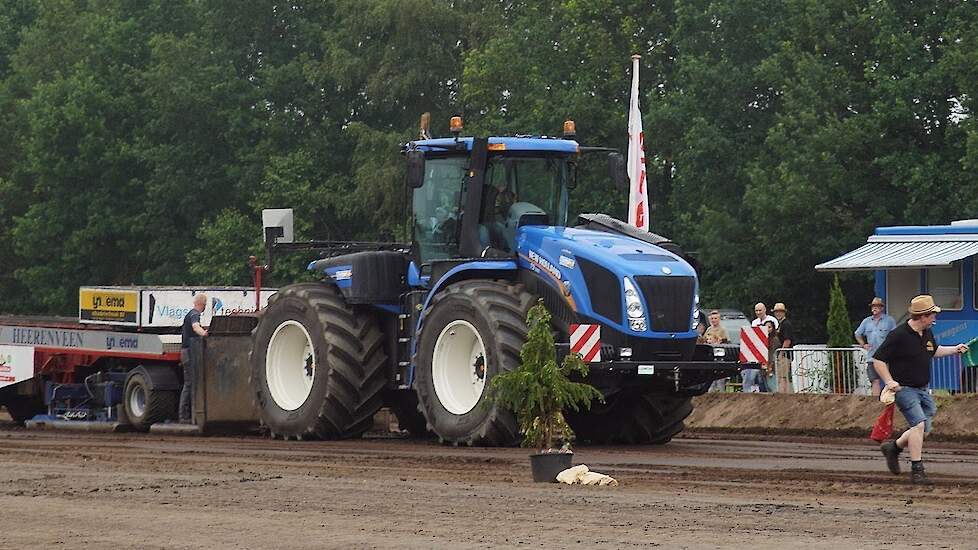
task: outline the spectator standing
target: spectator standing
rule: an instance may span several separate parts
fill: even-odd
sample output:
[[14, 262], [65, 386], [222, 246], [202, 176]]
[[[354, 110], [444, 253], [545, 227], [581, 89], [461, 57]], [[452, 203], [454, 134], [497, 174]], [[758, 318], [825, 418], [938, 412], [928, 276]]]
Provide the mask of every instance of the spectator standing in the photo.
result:
[[789, 383], [789, 379], [791, 360], [791, 352], [789, 351], [795, 342], [792, 324], [787, 317], [787, 311], [784, 303], [778, 302], [773, 309], [774, 316], [778, 321], [778, 327], [777, 335], [780, 341], [780, 347], [784, 349], [776, 358], [776, 365], [777, 383], [778, 391], [787, 393], [791, 391]]
[[883, 443], [880, 448], [886, 459], [889, 470], [895, 475], [900, 473], [899, 454], [909, 447], [911, 463], [911, 482], [915, 484], [931, 485], [925, 474], [922, 459], [923, 440], [930, 431], [937, 407], [929, 391], [931, 362], [933, 358], [966, 353], [970, 348], [965, 344], [945, 346], [937, 344], [932, 331], [937, 315], [941, 310], [930, 295], [920, 295], [912, 299], [909, 307], [910, 319], [889, 333], [874, 354], [874, 366], [884, 384], [885, 389], [895, 392], [895, 403], [911, 427], [896, 440]]
[[697, 335], [696, 344], [702, 344], [706, 343], [705, 335], [706, 329], [706, 325], [701, 322], [697, 324], [696, 331], [697, 331]]
[[[703, 336], [706, 344], [726, 344], [730, 342], [728, 334], [726, 330], [721, 324], [721, 317], [719, 311], [713, 310], [708, 315], [709, 324]], [[711, 385], [709, 391], [714, 392], [720, 392], [725, 390], [728, 378], [723, 378], [714, 381]]]
[[725, 328], [722, 327], [720, 322], [721, 318], [719, 311], [714, 310], [709, 313], [709, 324], [704, 335], [705, 342], [709, 344], [724, 344], [729, 343], [729, 336]]
[[[754, 392], [759, 390], [758, 386], [761, 382], [759, 377], [760, 369], [743, 369], [741, 372], [743, 383], [742, 392]], [[754, 310], [756, 318], [752, 320], [751, 325], [753, 327], [761, 326], [770, 319], [774, 324], [777, 329], [777, 319], [767, 313], [767, 309], [765, 303], [756, 303]]]
[[208, 331], [202, 327], [200, 320], [207, 303], [207, 296], [202, 293], [194, 296], [193, 306], [184, 318], [182, 329], [181, 354], [181, 361], [183, 373], [183, 384], [179, 404], [179, 423], [190, 424], [193, 420], [192, 416], [193, 382], [195, 378], [196, 364], [194, 355], [191, 351], [192, 342], [198, 338], [208, 336]]
[[767, 313], [767, 309], [765, 303], [757, 303], [754, 308], [755, 316], [751, 323], [751, 326], [760, 326], [769, 320], [773, 321], [777, 329], [778, 323], [776, 318]]
[[893, 318], [883, 312], [885, 305], [881, 298], [875, 297], [871, 302], [871, 315], [862, 320], [860, 324], [854, 332], [856, 341], [867, 351], [867, 373], [872, 386], [872, 394], [878, 397], [881, 391], [879, 374], [874, 367], [873, 355], [886, 338], [889, 333], [897, 327]]
[[762, 369], [764, 376], [762, 380], [764, 388], [762, 391], [777, 393], [779, 390], [779, 382], [776, 371], [776, 350], [781, 347], [781, 341], [779, 337], [778, 330], [775, 326], [775, 322], [771, 320], [767, 320], [764, 324], [768, 330], [768, 362]]

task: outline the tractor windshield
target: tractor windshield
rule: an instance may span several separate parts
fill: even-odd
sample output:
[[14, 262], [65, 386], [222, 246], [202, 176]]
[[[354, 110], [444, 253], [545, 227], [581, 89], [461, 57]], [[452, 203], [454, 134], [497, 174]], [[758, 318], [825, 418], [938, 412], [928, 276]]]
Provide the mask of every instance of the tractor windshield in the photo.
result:
[[[515, 237], [520, 217], [526, 214], [544, 213], [550, 225], [566, 226], [568, 205], [568, 183], [573, 170], [568, 157], [555, 155], [541, 156], [496, 154], [489, 156], [480, 203], [479, 222], [479, 240], [482, 248], [489, 247], [508, 252], [515, 252]], [[414, 190], [413, 201], [415, 244], [422, 265], [434, 260], [459, 257], [460, 230], [463, 207], [466, 203], [468, 156], [453, 156], [427, 158], [424, 166], [425, 174], [421, 187]]]
[[486, 194], [485, 206], [492, 205], [492, 211], [484, 211], [483, 220], [502, 223], [519, 221], [509, 219], [534, 207], [546, 213], [551, 225], [565, 226], [567, 216], [567, 184], [569, 172], [568, 159], [560, 157], [491, 156], [487, 167], [486, 180]]

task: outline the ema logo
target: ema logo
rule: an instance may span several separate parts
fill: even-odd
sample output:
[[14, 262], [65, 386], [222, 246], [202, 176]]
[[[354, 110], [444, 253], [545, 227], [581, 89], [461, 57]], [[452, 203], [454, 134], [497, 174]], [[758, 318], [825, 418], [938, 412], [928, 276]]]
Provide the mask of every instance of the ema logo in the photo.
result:
[[212, 313], [216, 315], [223, 309], [223, 301], [216, 297], [212, 299]]

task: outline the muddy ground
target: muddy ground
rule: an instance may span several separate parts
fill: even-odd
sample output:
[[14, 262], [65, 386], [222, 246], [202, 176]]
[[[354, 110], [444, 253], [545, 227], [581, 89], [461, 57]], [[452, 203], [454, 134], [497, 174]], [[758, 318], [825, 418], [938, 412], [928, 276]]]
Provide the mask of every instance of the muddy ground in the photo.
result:
[[691, 548], [978, 548], [978, 453], [972, 444], [940, 443], [927, 448], [928, 470], [938, 485], [933, 490], [909, 486], [905, 477], [888, 474], [877, 449], [869, 440], [705, 434], [700, 431], [659, 447], [578, 447], [574, 460], [619, 479], [621, 487], [582, 487], [530, 482], [526, 449], [457, 448], [383, 437], [341, 442], [285, 442], [256, 437], [186, 437], [153, 435], [28, 431], [0, 421], [0, 548], [464, 548]]

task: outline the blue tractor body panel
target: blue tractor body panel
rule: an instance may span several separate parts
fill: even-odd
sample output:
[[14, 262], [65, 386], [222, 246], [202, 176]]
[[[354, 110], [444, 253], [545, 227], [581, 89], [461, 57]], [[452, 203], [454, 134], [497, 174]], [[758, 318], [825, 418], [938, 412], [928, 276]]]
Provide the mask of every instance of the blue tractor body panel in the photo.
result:
[[[517, 242], [519, 267], [542, 275], [542, 279], [564, 295], [571, 310], [581, 317], [598, 321], [627, 335], [649, 338], [696, 338], [696, 333], [691, 323], [695, 304], [690, 293], [686, 315], [687, 321], [684, 326], [671, 326], [668, 331], [656, 330], [651, 322], [644, 331], [634, 331], [629, 328], [624, 316], [626, 309], [622, 282], [627, 276], [638, 289], [640, 277], [682, 278], [693, 293], [698, 293], [695, 270], [686, 262], [674, 254], [657, 246], [622, 235], [583, 229], [539, 226], [524, 226], [517, 231]], [[645, 313], [651, 315], [660, 309], [660, 303], [651, 303], [652, 295], [640, 292]], [[611, 274], [601, 274], [596, 278], [603, 282], [614, 281], [619, 291], [615, 292], [606, 285], [598, 285], [591, 273], [585, 273], [585, 269], [606, 271]], [[617, 307], [609, 306], [607, 300], [617, 300]], [[675, 300], [682, 297], [674, 296], [668, 299]], [[611, 316], [616, 311], [621, 314]]]

